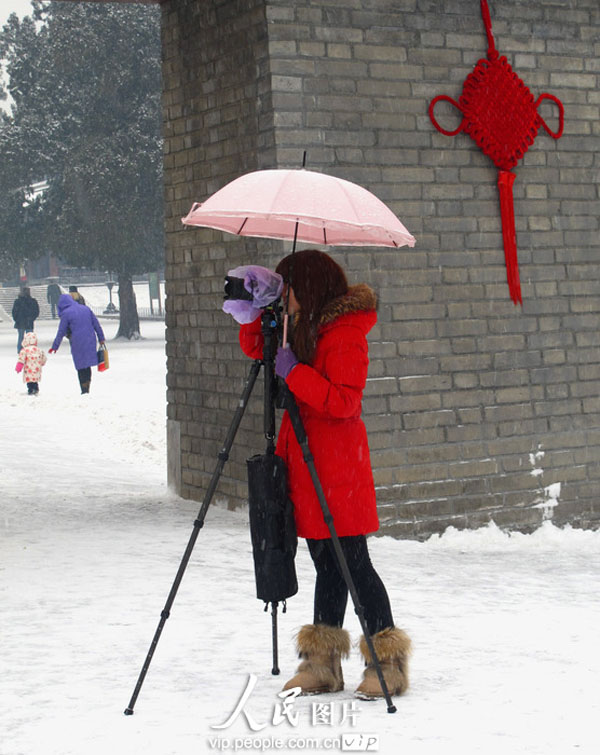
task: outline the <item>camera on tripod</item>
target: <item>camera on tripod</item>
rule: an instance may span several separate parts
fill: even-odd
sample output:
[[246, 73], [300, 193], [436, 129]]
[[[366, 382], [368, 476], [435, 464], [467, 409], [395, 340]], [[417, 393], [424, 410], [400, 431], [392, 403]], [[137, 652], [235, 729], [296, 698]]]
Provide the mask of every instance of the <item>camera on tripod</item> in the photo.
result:
[[225, 279], [224, 291], [226, 300], [232, 300], [253, 301], [254, 298], [252, 293], [248, 291], [245, 287], [243, 278], [227, 275]]
[[239, 324], [245, 324], [254, 321], [265, 309], [274, 314], [276, 321], [276, 326], [280, 327], [281, 313], [280, 299], [283, 289], [283, 280], [282, 276], [264, 267], [253, 265], [246, 265], [229, 270], [225, 278], [223, 311], [232, 315]]

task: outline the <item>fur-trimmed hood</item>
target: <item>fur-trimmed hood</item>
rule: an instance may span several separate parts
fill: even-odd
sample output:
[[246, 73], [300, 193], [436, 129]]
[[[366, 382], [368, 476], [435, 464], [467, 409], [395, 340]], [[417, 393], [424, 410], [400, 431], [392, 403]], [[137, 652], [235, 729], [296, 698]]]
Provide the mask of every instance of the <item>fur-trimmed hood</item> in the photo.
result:
[[327, 325], [343, 315], [375, 310], [377, 306], [377, 298], [375, 292], [366, 284], [362, 283], [354, 286], [349, 287], [347, 293], [334, 299], [326, 305], [322, 311], [319, 323], [320, 327]]
[[361, 328], [365, 334], [369, 332], [377, 320], [376, 310], [377, 306], [377, 297], [374, 291], [366, 283], [349, 287], [347, 293], [330, 301], [322, 310], [317, 330], [321, 333], [339, 324], [341, 318]]

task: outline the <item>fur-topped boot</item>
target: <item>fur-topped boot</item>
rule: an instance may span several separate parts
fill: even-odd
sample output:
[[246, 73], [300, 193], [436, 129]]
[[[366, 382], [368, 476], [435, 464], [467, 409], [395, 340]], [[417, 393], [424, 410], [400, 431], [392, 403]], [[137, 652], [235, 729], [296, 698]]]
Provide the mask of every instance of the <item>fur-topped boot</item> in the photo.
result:
[[295, 687], [301, 687], [303, 694], [316, 694], [343, 690], [344, 684], [341, 666], [341, 657], [348, 657], [350, 650], [350, 639], [347, 631], [338, 627], [322, 624], [312, 624], [301, 627], [296, 639], [298, 653], [302, 660], [295, 676], [284, 685], [283, 690], [287, 690]]
[[[409, 684], [408, 677], [408, 660], [411, 650], [411, 640], [403, 630], [393, 627], [389, 627], [372, 636], [373, 646], [377, 657], [390, 695], [402, 695], [407, 689]], [[366, 666], [361, 683], [354, 693], [356, 697], [367, 700], [383, 697], [383, 691], [369, 652], [365, 638], [363, 635], [360, 640], [360, 651], [365, 661]]]

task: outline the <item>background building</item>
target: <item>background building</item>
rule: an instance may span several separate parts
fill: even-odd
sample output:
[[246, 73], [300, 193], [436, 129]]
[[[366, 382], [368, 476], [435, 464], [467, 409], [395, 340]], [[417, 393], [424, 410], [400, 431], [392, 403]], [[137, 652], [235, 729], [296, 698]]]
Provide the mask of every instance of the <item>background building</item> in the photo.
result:
[[[181, 219], [191, 207], [243, 172], [274, 167], [299, 167], [306, 149], [309, 168], [338, 175], [364, 185], [387, 203], [418, 240], [415, 249], [328, 249], [348, 270], [351, 281], [366, 281], [380, 293], [379, 324], [372, 333], [370, 377], [364, 403], [384, 533], [419, 538], [449, 526], [478, 526], [492, 519], [499, 524], [532, 529], [545, 518], [584, 527], [598, 523], [600, 463], [600, 289], [598, 235], [600, 12], [597, 0], [490, 1], [495, 43], [535, 96], [550, 91], [565, 104], [565, 134], [556, 142], [542, 131], [516, 169], [514, 196], [523, 308], [510, 302], [506, 281], [495, 166], [464, 133], [450, 139], [436, 131], [427, 115], [430, 100], [441, 92], [458, 99], [465, 78], [488, 48], [478, 0], [165, 0], [163, 12], [165, 167], [167, 214], [167, 319], [169, 464], [171, 481], [183, 497], [202, 499], [250, 366], [238, 349], [236, 324], [221, 312], [223, 279], [230, 267], [250, 262], [271, 266], [290, 249], [290, 244], [237, 238], [205, 229], [183, 229]], [[217, 494], [234, 507], [246, 498], [245, 457], [263, 449], [261, 400], [257, 394], [240, 430]], [[548, 123], [557, 126], [555, 106], [544, 102], [541, 110]], [[439, 118], [454, 127], [459, 120], [440, 105]]]

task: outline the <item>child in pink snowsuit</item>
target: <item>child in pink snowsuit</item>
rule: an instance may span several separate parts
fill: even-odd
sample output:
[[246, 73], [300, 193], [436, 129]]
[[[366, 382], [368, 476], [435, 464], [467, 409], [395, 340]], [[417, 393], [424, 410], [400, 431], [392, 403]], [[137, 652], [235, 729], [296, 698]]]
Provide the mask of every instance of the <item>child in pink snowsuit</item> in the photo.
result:
[[22, 343], [22, 347], [19, 353], [15, 369], [17, 373], [23, 372], [23, 380], [27, 385], [29, 395], [37, 395], [39, 392], [39, 383], [42, 373], [42, 366], [46, 363], [47, 359], [46, 355], [38, 346], [37, 336], [34, 332], [29, 332], [24, 335]]

